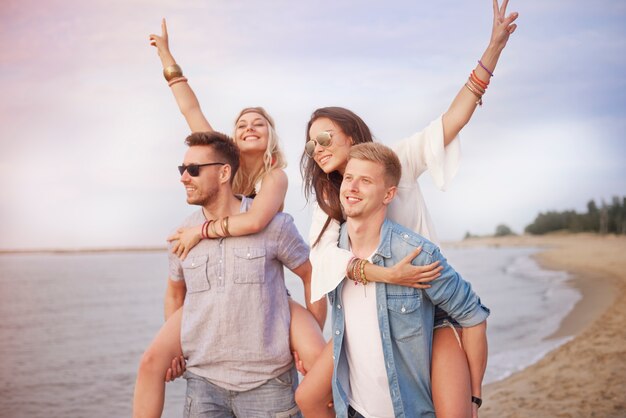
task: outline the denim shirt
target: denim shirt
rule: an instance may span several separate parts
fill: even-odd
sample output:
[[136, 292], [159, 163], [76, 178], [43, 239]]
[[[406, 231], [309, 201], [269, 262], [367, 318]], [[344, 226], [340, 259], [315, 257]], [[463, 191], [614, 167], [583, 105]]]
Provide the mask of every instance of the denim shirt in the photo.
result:
[[[426, 265], [439, 260], [443, 268], [441, 276], [431, 282], [431, 288], [419, 289], [382, 283], [375, 283], [379, 327], [382, 341], [384, 360], [395, 417], [435, 417], [432, 400], [430, 380], [431, 355], [435, 305], [440, 306], [464, 327], [475, 326], [486, 320], [490, 311], [481, 304], [479, 297], [472, 291], [471, 286], [448, 264], [437, 246], [411, 230], [386, 219], [381, 227], [381, 242], [373, 257], [373, 263], [387, 267], [393, 266], [421, 245], [423, 251], [413, 260], [412, 265]], [[338, 417], [347, 417], [349, 387], [349, 369], [343, 346], [345, 324], [341, 294], [345, 279], [328, 295], [332, 308], [332, 320], [334, 369], [332, 383], [335, 410]], [[344, 223], [340, 234], [339, 247], [349, 249], [348, 231]]]

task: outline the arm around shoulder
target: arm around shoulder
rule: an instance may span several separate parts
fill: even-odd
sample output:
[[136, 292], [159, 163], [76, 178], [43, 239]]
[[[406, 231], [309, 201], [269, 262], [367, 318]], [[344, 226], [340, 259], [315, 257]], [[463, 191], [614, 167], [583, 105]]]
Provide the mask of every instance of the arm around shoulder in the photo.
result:
[[234, 215], [229, 217], [229, 223], [228, 230], [231, 236], [241, 236], [253, 234], [261, 231], [270, 223], [273, 218], [280, 210], [283, 204], [286, 195], [288, 184], [287, 174], [281, 169], [273, 169], [264, 176], [261, 190], [254, 199], [252, 204], [247, 212]]

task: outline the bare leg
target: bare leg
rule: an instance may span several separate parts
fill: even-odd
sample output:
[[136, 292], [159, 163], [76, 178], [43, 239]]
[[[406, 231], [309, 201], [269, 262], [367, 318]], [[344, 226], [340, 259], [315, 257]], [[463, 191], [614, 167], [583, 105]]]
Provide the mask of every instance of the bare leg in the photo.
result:
[[[467, 358], [454, 333], [450, 327], [436, 329], [433, 338], [433, 352], [431, 373], [433, 402], [437, 418], [461, 418], [465, 417], [470, 418], [472, 413], [471, 400], [471, 386], [469, 369]], [[457, 329], [460, 338], [462, 330]]]
[[291, 319], [290, 334], [291, 350], [297, 352], [303, 363], [305, 370], [310, 370], [324, 348], [326, 344], [319, 326], [312, 314], [308, 310], [298, 303], [291, 299], [289, 300]]
[[182, 307], [171, 315], [161, 328], [152, 342], [141, 358], [135, 388], [133, 404], [133, 418], [156, 418], [160, 417], [163, 409], [165, 389], [165, 378], [167, 370], [174, 358], [182, 355], [180, 336], [182, 313]]
[[309, 417], [320, 418], [327, 417], [331, 418], [335, 416], [334, 409], [327, 406], [332, 402], [332, 392], [333, 354], [332, 338], [327, 344], [312, 368], [308, 372], [298, 387], [296, 393], [296, 401], [304, 417]]

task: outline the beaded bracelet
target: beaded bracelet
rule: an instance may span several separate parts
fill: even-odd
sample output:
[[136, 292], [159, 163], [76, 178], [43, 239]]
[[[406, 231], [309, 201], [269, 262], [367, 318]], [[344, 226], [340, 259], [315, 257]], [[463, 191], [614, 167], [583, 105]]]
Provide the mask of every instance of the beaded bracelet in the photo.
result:
[[368, 284], [368, 280], [366, 278], [364, 267], [369, 261], [366, 259], [362, 259], [360, 263], [360, 281], [363, 285], [367, 285]]
[[478, 60], [478, 64], [492, 77], [494, 76], [493, 72], [488, 69], [482, 62], [481, 60]]

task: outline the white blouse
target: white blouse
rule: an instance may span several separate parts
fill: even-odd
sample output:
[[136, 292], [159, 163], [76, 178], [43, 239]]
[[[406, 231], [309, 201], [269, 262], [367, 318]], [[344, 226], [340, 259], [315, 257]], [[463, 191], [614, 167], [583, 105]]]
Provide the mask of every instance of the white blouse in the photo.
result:
[[[402, 174], [396, 195], [389, 206], [387, 215], [390, 219], [415, 231], [433, 242], [437, 242], [435, 231], [417, 180], [422, 173], [428, 170], [437, 188], [441, 190], [445, 189], [458, 170], [460, 159], [460, 142], [458, 136], [444, 149], [444, 143], [442, 118], [440, 117], [433, 121], [423, 130], [399, 142], [392, 147], [399, 157], [402, 167]], [[353, 256], [351, 252], [337, 247], [340, 223], [333, 219], [318, 244], [311, 248], [310, 258], [313, 266], [311, 290], [311, 302], [317, 301], [335, 288], [345, 276], [346, 266]], [[312, 246], [328, 218], [315, 202], [312, 222], [309, 234], [309, 241]]]

